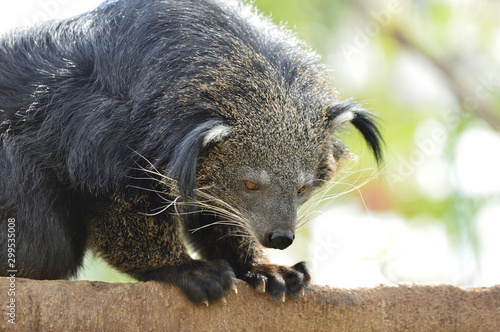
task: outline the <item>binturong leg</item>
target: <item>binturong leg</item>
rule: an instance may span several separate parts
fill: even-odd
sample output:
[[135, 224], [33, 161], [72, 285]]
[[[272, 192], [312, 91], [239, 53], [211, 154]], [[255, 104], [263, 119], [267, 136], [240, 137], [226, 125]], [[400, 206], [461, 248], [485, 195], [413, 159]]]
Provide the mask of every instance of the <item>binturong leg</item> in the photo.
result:
[[259, 292], [268, 292], [273, 299], [278, 302], [285, 302], [285, 296], [297, 298], [304, 296], [305, 288], [312, 278], [304, 262], [298, 263], [291, 267], [269, 264], [260, 245], [255, 242], [251, 236], [239, 227], [217, 224], [217, 217], [208, 215], [201, 217], [200, 227], [188, 230], [189, 238], [204, 258], [210, 261], [223, 259], [229, 262], [237, 277], [246, 281]]
[[101, 204], [97, 209], [99, 212], [91, 218], [89, 230], [89, 246], [109, 263], [118, 269], [141, 281], [157, 280], [173, 284], [181, 288], [191, 301], [198, 304], [213, 302], [225, 297], [225, 293], [232, 289], [236, 289], [233, 279], [235, 275], [226, 260], [216, 260], [208, 262], [192, 259], [188, 254], [180, 235], [180, 221], [177, 217], [165, 213], [157, 216], [150, 216], [140, 213], [141, 209], [136, 207], [131, 203], [117, 200]]

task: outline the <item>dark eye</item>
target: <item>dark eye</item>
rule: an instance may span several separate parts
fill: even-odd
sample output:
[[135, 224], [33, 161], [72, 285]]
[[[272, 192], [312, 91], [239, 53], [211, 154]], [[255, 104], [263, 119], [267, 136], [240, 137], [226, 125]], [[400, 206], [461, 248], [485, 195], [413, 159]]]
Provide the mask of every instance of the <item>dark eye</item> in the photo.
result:
[[248, 181], [244, 181], [246, 182], [244, 183], [246, 188], [250, 190], [257, 190], [259, 189], [259, 185], [257, 183], [250, 181], [246, 180]]
[[307, 191], [307, 187], [305, 186], [301, 187], [298, 191], [298, 194], [302, 194], [306, 192]]

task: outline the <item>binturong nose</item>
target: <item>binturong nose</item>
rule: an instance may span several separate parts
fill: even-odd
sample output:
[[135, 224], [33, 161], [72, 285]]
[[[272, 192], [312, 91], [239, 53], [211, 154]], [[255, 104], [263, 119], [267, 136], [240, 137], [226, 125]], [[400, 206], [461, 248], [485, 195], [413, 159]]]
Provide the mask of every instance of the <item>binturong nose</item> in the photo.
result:
[[277, 249], [284, 249], [291, 245], [294, 239], [294, 235], [292, 231], [280, 229], [279, 228], [274, 230], [266, 232], [265, 237], [265, 241], [264, 245], [267, 247]]

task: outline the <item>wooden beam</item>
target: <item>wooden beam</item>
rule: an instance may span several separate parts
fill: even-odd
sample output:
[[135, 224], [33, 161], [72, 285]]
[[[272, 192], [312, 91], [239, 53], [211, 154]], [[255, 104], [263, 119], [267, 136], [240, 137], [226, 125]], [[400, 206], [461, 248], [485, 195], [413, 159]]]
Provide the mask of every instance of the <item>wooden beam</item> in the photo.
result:
[[[219, 302], [208, 307], [192, 305], [176, 287], [156, 282], [117, 284], [83, 281], [39, 281], [16, 278], [14, 284], [7, 278], [0, 278], [0, 330], [35, 331], [239, 331], [488, 331], [500, 331], [500, 287], [463, 289], [451, 286], [382, 286], [372, 289], [359, 289], [351, 290], [314, 286], [307, 289], [305, 297], [300, 300], [287, 299], [283, 304], [273, 302], [267, 294], [259, 294], [241, 281], [237, 282], [239, 293], [227, 296], [227, 303]], [[12, 310], [11, 299], [15, 299], [15, 326], [8, 321]], [[9, 294], [9, 289], [15, 289], [15, 295]]]

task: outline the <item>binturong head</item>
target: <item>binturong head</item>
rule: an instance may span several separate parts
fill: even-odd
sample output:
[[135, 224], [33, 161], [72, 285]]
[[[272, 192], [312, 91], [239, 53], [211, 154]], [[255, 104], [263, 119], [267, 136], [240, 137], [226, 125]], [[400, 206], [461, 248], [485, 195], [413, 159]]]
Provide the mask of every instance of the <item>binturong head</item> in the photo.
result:
[[[373, 116], [355, 103], [341, 100], [315, 55], [289, 33], [273, 26], [265, 19], [259, 16], [244, 25], [239, 26], [240, 19], [231, 19], [226, 22], [232, 29], [215, 29], [196, 42], [188, 51], [197, 55], [189, 57], [189, 66], [183, 73], [182, 83], [174, 93], [164, 95], [161, 104], [178, 111], [174, 114], [165, 112], [171, 121], [173, 117], [182, 127], [173, 129], [177, 136], [174, 141], [171, 136], [162, 142], [170, 142], [167, 150], [172, 151], [167, 168], [168, 175], [176, 180], [180, 194], [185, 201], [189, 201], [218, 216], [218, 220], [228, 220], [267, 248], [285, 249], [293, 242], [297, 223], [297, 210], [315, 191], [333, 177], [347, 153], [347, 149], [334, 136], [344, 125], [351, 124], [358, 129], [372, 150], [378, 163], [382, 160], [382, 139]], [[228, 11], [232, 15], [243, 15], [236, 12]]]
[[211, 204], [219, 204], [239, 220], [239, 224], [263, 246], [276, 249], [284, 249], [291, 245], [295, 237], [298, 208], [318, 189], [324, 185], [334, 176], [347, 152], [346, 148], [338, 141], [334, 139], [334, 132], [347, 123], [351, 123], [361, 132], [373, 151], [377, 161], [381, 161], [381, 143], [380, 134], [371, 115], [354, 104], [343, 102], [319, 109], [301, 110], [294, 109], [289, 105], [282, 105], [282, 109], [273, 109], [265, 117], [260, 114], [246, 114], [243, 121], [229, 122], [212, 127], [206, 134], [204, 142], [207, 149], [201, 156], [199, 160], [197, 179], [200, 188], [205, 188], [210, 195], [218, 199]]
[[[324, 185], [334, 176], [347, 152], [343, 144], [334, 138], [336, 132], [349, 122], [359, 130], [371, 148], [377, 161], [381, 162], [381, 136], [372, 115], [353, 103], [334, 101], [322, 106], [317, 99], [310, 103], [300, 103], [312, 96], [322, 96], [317, 93], [307, 96], [301, 96], [299, 91], [291, 92], [279, 91], [272, 101], [258, 105], [240, 104], [234, 114], [228, 114], [223, 118], [207, 121], [197, 127], [196, 135], [178, 146], [180, 163], [175, 174], [180, 179], [179, 187], [184, 197], [195, 205], [204, 202], [201, 209], [218, 215], [219, 220], [228, 220], [265, 247], [284, 250], [294, 242], [298, 209], [316, 190]], [[197, 166], [190, 171], [186, 164], [189, 159]]]

